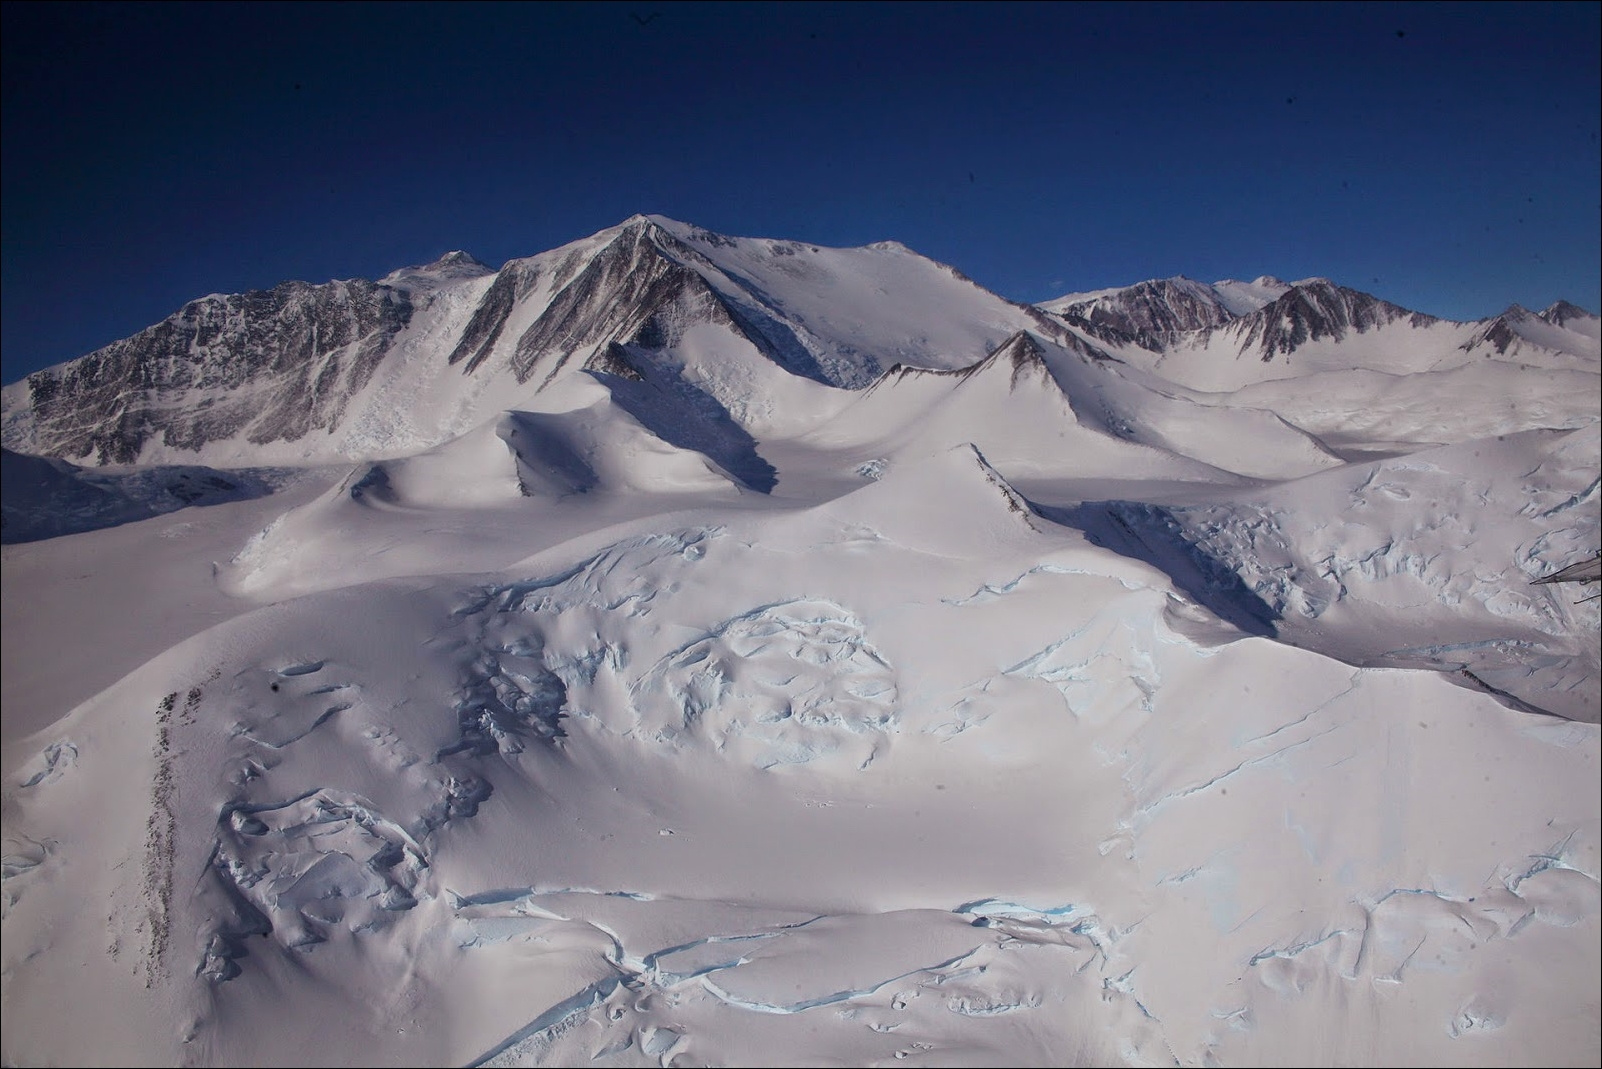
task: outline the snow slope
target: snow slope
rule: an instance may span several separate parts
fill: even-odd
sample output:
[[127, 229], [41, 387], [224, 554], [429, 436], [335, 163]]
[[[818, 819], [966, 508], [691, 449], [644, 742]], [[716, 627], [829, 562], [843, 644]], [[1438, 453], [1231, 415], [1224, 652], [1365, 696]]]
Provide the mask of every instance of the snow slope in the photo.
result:
[[5, 485], [3, 541], [7, 543], [31, 541], [110, 526], [188, 508], [260, 496], [297, 479], [295, 471], [270, 469], [222, 471], [196, 466], [169, 466], [114, 470], [81, 468], [61, 460], [23, 455], [4, 450], [0, 479]]
[[[411, 309], [358, 386], [324, 403], [329, 425], [286, 439], [249, 422], [188, 449], [173, 437], [237, 395], [163, 383], [116, 390], [86, 370], [150, 357], [137, 339], [45, 380], [146, 413], [89, 446], [203, 464], [240, 486], [268, 463], [306, 465], [204, 508], [156, 507], [203, 468], [88, 466], [7, 453], [6, 518], [99, 528], [4, 546], [3, 923], [0, 1057], [6, 1064], [655, 1065], [738, 1064], [1595, 1064], [1602, 1055], [1598, 606], [1587, 583], [1539, 581], [1585, 570], [1601, 539], [1595, 317], [1563, 307], [1470, 329], [1394, 315], [1321, 281], [1168, 285], [1086, 295], [1044, 311], [1014, 305], [891, 243], [852, 251], [723, 235], [640, 216], [587, 240], [492, 271], [462, 255], [333, 292], [216, 300], [261, 358], [222, 341], [193, 351], [195, 376], [233, 371], [258, 414], [293, 400], [310, 366], [348, 368], [367, 341], [268, 351], [295, 315], [355, 292]], [[7, 443], [91, 441], [32, 402], [29, 382], [6, 390]], [[1267, 362], [1224, 345], [1290, 338], [1307, 335]], [[1417, 345], [1484, 335], [1443, 362]]]
[[613, 345], [645, 354], [650, 385], [736, 412], [742, 424], [777, 417], [766, 396], [769, 383], [797, 376], [830, 386], [862, 387], [895, 361], [942, 368], [969, 365], [1019, 328], [1055, 329], [1041, 313], [992, 295], [955, 272], [892, 243], [846, 250], [717, 235], [657, 217], [639, 216], [591, 237], [488, 273], [452, 254], [435, 265], [398, 272], [379, 282], [292, 283], [267, 293], [206, 297], [139, 335], [4, 388], [6, 448], [85, 462], [305, 463], [407, 455], [470, 430], [506, 407], [540, 408], [542, 393], [561, 379], [590, 370], [618, 370]]

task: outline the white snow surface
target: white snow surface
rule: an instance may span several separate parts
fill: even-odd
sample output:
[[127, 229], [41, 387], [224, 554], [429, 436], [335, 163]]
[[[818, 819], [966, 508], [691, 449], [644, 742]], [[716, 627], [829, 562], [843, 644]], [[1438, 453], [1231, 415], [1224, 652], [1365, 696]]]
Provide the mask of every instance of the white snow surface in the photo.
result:
[[[30, 539], [3, 547], [3, 1064], [597, 1065], [1595, 1065], [1602, 1056], [1602, 846], [1595, 585], [1534, 582], [1597, 556], [1601, 449], [1593, 317], [1514, 330], [1504, 352], [1460, 344], [1483, 325], [1394, 323], [1296, 349], [1286, 365], [1234, 376], [1219, 330], [1143, 356], [996, 296], [891, 242], [854, 251], [717, 235], [653, 216], [544, 255], [478, 372], [445, 363], [496, 274], [458, 254], [389, 277], [429, 300], [338, 430], [311, 443], [222, 442], [152, 459], [276, 472], [190, 508], [172, 497], [207, 469], [86, 470], [8, 455], [7, 517], [26, 517]], [[621, 236], [662, 246], [745, 318], [786, 324], [796, 347], [778, 352], [687, 288], [663, 305], [655, 334], [597, 333], [519, 382], [508, 361], [555, 285]], [[1268, 277], [1205, 287], [1231, 317], [1250, 317], [1292, 288]]]

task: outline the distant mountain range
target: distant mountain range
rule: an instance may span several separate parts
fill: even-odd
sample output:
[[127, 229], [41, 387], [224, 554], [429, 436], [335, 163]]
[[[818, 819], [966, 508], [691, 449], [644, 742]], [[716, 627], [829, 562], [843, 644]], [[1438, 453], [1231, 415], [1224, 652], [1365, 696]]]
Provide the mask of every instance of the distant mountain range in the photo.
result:
[[[659, 217], [638, 216], [589, 238], [492, 270], [461, 251], [374, 281], [288, 282], [269, 291], [202, 297], [138, 334], [4, 388], [4, 447], [91, 465], [146, 463], [305, 464], [403, 455], [439, 444], [508, 409], [529, 406], [576, 375], [594, 378], [655, 432], [694, 446], [685, 426], [712, 425], [726, 438], [771, 431], [773, 402], [792, 378], [837, 391], [864, 391], [896, 367], [946, 371], [975, 367], [1011, 338], [1026, 334], [1062, 383], [1087, 366], [1142, 389], [1182, 386], [1205, 396], [1317, 372], [1363, 370], [1397, 376], [1528, 364], [1557, 371], [1595, 369], [1598, 351], [1598, 317], [1561, 301], [1539, 314], [1514, 307], [1495, 318], [1465, 325], [1435, 319], [1323, 279], [1201, 283], [1181, 277], [1059, 298], [1034, 307], [1011, 302], [895, 242], [835, 250], [789, 241], [729, 237]], [[1125, 396], [1096, 422], [1124, 425], [1139, 402]], [[1269, 402], [1253, 401], [1316, 436], [1319, 430]], [[1527, 425], [1516, 413], [1504, 430]]]

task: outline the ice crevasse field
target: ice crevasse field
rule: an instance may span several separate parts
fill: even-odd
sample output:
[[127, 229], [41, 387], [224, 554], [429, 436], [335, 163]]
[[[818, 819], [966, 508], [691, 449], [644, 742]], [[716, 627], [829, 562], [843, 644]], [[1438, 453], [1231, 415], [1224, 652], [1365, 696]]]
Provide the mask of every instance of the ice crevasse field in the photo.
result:
[[1602, 1054], [1597, 602], [1591, 576], [1598, 547], [1598, 319], [1569, 305], [1466, 325], [1430, 319], [1328, 281], [1158, 282], [1018, 306], [893, 242], [851, 250], [719, 235], [659, 217], [642, 217], [496, 271], [460, 255], [386, 277], [198, 300], [147, 332], [5, 388], [3, 1058], [6, 1064], [931, 1065], [1593, 1065]]

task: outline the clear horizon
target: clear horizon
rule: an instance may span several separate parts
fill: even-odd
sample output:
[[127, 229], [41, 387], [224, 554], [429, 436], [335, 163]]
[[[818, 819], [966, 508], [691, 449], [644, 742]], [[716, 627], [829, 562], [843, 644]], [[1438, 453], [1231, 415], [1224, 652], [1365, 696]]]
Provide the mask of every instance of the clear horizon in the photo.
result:
[[558, 246], [641, 213], [661, 214], [727, 233], [850, 247], [890, 238], [954, 267], [1001, 296], [1026, 302], [1179, 274], [1198, 279], [1322, 276], [1428, 314], [1464, 321], [1565, 299], [1597, 312], [1599, 303], [1599, 5], [712, 5], [504, 5], [323, 6], [5, 5], [3, 379], [5, 383], [133, 334], [203, 294], [268, 288], [288, 279], [374, 278], [459, 248], [493, 266]]

